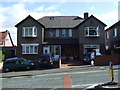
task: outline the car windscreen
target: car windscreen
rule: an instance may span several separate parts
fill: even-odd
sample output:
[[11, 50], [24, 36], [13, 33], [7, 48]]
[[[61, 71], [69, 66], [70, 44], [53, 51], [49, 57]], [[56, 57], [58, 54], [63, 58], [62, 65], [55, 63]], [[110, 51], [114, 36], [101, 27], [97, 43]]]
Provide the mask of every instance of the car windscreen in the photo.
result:
[[20, 60], [24, 62], [29, 61], [24, 58], [20, 58]]

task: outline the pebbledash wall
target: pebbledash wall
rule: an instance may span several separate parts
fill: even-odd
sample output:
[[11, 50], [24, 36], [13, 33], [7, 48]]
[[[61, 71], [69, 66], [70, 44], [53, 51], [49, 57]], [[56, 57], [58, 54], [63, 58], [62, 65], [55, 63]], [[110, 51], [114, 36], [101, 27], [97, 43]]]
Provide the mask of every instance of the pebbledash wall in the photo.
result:
[[98, 65], [109, 65], [109, 62], [112, 62], [114, 64], [118, 64], [116, 65], [120, 64], [120, 54], [116, 54], [112, 52], [112, 54], [110, 55], [105, 55], [99, 56], [95, 56], [95, 63], [96, 67]]

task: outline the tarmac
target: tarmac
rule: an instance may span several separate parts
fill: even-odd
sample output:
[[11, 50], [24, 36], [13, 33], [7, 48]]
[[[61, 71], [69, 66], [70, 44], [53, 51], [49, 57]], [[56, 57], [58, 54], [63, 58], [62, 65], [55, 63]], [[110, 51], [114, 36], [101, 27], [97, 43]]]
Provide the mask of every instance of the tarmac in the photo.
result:
[[[114, 82], [108, 82], [99, 84], [95, 84], [91, 86], [90, 86], [83, 90], [107, 90], [105, 89], [114, 90], [120, 90], [120, 82], [116, 82], [112, 81]], [[77, 61], [74, 62], [70, 63], [72, 62], [70, 62], [66, 64], [61, 64], [61, 68], [65, 68], [78, 67], [85, 67], [89, 65], [81, 65], [81, 63]], [[114, 65], [113, 68], [113, 70], [117, 70], [115, 69], [120, 70], [120, 65]], [[0, 70], [2, 70], [3, 63], [0, 63]], [[90, 64], [90, 66], [91, 66], [91, 65]], [[93, 65], [93, 67], [94, 67], [94, 66]], [[103, 65], [103, 67], [104, 67], [104, 66]], [[107, 68], [108, 68], [108, 67], [107, 66]], [[101, 67], [101, 69], [102, 69], [102, 68]], [[118, 81], [119, 81], [119, 80], [118, 79]]]

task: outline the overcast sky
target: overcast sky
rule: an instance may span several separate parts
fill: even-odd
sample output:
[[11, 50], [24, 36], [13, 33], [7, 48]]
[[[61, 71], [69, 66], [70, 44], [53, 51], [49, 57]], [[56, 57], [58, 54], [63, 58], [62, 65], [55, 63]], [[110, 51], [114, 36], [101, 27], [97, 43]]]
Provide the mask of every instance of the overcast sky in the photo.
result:
[[30, 15], [36, 19], [38, 19], [44, 16], [78, 16], [83, 17], [84, 12], [88, 12], [90, 17], [91, 13], [93, 15], [103, 22], [108, 25], [107, 27], [111, 26], [113, 24], [118, 21], [118, 1], [120, 0], [48, 0], [50, 1], [46, 0], [0, 0], [0, 31], [2, 31], [9, 30], [11, 34], [13, 41], [16, 46], [17, 42], [17, 28], [13, 27], [22, 20], [29, 15]]

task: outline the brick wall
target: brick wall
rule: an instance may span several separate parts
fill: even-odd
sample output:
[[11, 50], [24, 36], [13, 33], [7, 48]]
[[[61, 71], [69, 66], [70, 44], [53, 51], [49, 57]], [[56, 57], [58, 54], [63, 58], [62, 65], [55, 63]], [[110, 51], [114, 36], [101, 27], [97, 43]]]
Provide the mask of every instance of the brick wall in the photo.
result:
[[112, 64], [120, 64], [120, 54], [116, 54], [112, 53], [111, 55], [105, 55], [99, 56], [95, 56], [95, 65], [109, 65], [109, 63], [110, 61], [114, 63]]

